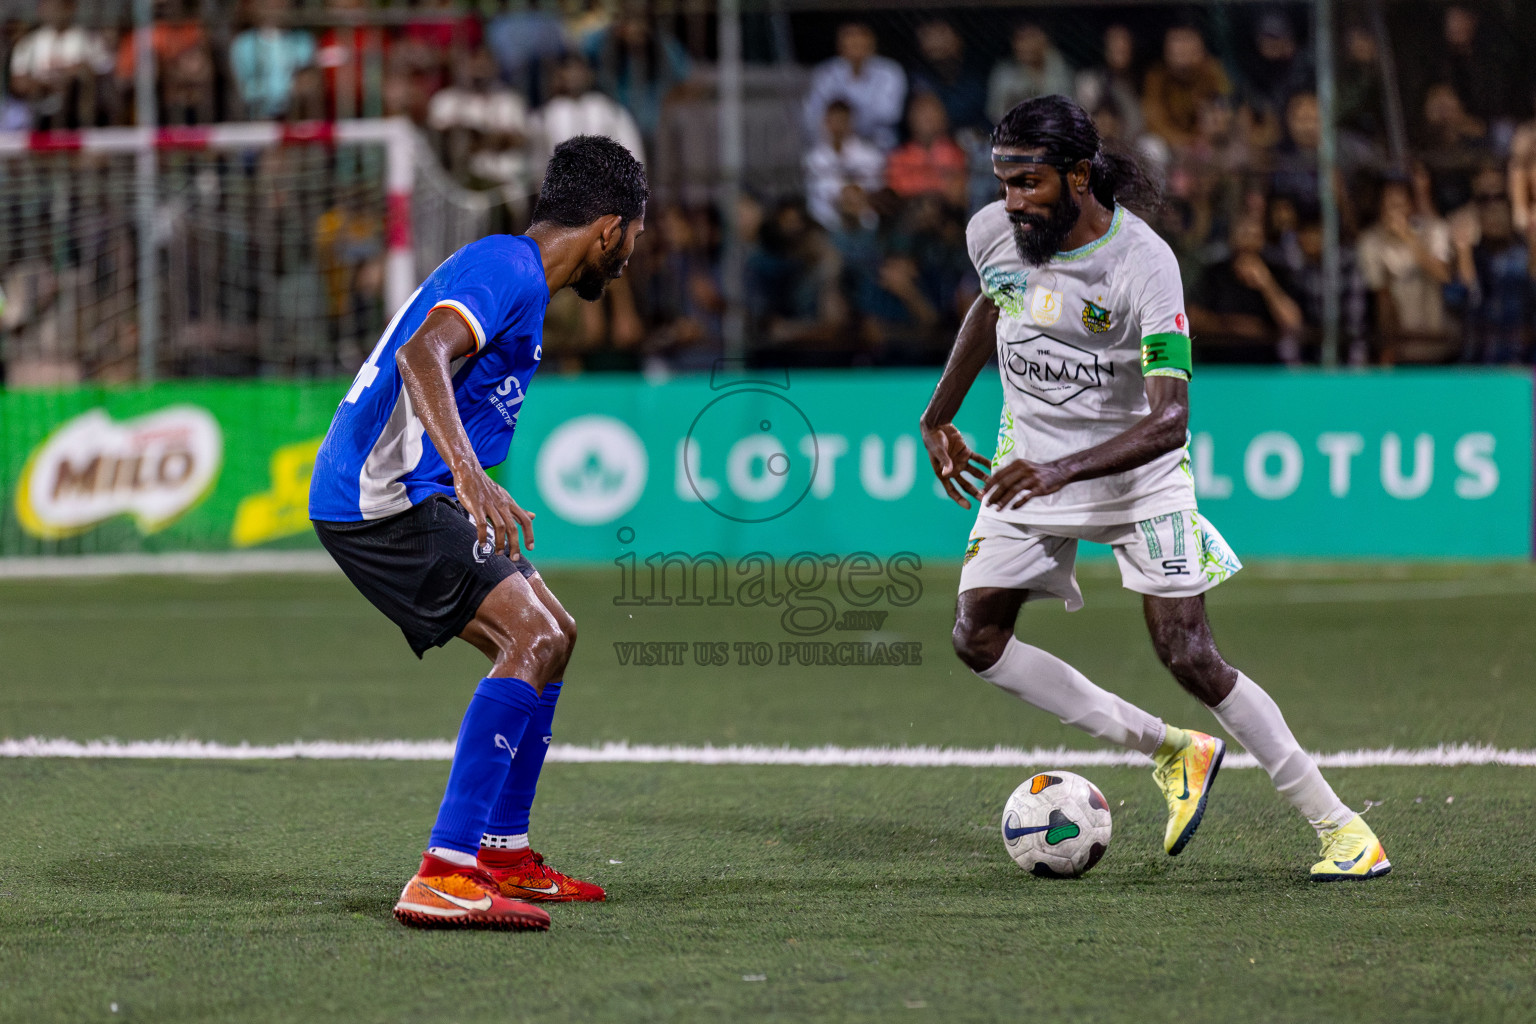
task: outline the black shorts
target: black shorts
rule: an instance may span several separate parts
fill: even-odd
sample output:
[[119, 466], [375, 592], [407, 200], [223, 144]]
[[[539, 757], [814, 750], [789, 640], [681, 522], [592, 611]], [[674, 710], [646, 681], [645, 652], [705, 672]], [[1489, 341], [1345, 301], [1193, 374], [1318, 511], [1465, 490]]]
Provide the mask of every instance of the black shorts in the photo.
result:
[[437, 494], [400, 513], [383, 519], [354, 522], [311, 521], [321, 542], [358, 590], [401, 629], [418, 658], [429, 648], [446, 644], [470, 623], [484, 598], [514, 572], [530, 579], [537, 571], [520, 552], [516, 560], [498, 552], [482, 557], [475, 551], [479, 533], [461, 503], [447, 495]]

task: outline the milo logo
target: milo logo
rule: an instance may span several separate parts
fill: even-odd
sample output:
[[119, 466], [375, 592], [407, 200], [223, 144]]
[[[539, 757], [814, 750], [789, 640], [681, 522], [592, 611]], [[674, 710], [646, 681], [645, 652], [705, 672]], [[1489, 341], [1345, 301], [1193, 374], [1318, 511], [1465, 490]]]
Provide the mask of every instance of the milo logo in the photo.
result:
[[195, 405], [179, 405], [118, 423], [103, 409], [93, 409], [66, 422], [31, 453], [16, 490], [15, 503], [21, 526], [34, 537], [55, 539], [77, 534], [118, 515], [132, 515], [141, 534], [155, 533], [177, 519], [210, 490], [221, 466], [223, 438], [218, 423], [208, 411]]

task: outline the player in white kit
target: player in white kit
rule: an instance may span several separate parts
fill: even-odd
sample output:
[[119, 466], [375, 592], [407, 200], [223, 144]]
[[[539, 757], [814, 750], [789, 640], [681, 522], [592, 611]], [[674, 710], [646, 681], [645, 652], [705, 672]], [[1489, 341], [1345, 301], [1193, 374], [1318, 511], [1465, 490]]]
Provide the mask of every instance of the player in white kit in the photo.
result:
[[[1315, 826], [1323, 858], [1310, 869], [1313, 880], [1378, 877], [1391, 870], [1384, 849], [1364, 820], [1342, 803], [1293, 736], [1275, 702], [1252, 680], [1226, 663], [1211, 636], [1202, 595], [1242, 568], [1213, 525], [1198, 513], [1186, 452], [1191, 349], [1179, 270], [1170, 248], [1124, 203], [1156, 205], [1156, 190], [1132, 158], [1105, 151], [1090, 117], [1073, 101], [1053, 95], [1023, 102], [1008, 113], [993, 132], [993, 164], [1004, 196], [972, 217], [966, 241], [984, 290], [968, 313], [920, 426], [935, 471], [952, 499], [969, 509], [968, 495], [982, 504], [965, 554], [953, 638], [958, 656], [981, 678], [1099, 738], [1148, 754], [1170, 808], [1164, 848], [1178, 855], [1199, 826], [1226, 745], [1214, 736], [1174, 727], [1095, 685], [1065, 662], [1014, 637], [1017, 614], [1027, 600], [1062, 599], [1070, 611], [1083, 605], [1073, 568], [1079, 539], [1112, 545], [1125, 587], [1141, 594], [1152, 643], [1165, 666], [1266, 769], [1279, 791]], [[993, 461], [972, 451], [951, 422], [977, 375], [995, 353], [1006, 398]]]

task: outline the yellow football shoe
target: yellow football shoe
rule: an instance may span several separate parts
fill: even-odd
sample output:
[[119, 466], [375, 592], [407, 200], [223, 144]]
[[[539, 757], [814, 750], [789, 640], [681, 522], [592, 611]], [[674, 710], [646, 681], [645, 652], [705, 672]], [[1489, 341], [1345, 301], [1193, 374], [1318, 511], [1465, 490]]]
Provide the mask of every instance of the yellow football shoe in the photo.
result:
[[1320, 831], [1321, 860], [1312, 866], [1310, 876], [1313, 881], [1325, 881], [1374, 878], [1390, 873], [1391, 867], [1382, 844], [1359, 814], [1344, 825]]
[[1154, 756], [1154, 778], [1165, 797], [1169, 811], [1165, 832], [1165, 849], [1169, 855], [1178, 855], [1191, 840], [1201, 822], [1210, 790], [1221, 765], [1226, 747], [1224, 741], [1206, 734], [1169, 727], [1165, 740]]

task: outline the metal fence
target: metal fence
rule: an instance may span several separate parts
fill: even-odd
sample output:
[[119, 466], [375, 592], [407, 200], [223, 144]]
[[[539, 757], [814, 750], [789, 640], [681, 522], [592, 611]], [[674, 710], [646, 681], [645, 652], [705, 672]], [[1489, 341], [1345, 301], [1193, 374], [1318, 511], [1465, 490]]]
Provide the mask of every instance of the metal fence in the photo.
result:
[[[1005, 104], [1036, 92], [1068, 92], [1090, 109], [1103, 132], [1164, 176], [1166, 203], [1150, 216], [1181, 259], [1202, 361], [1431, 362], [1528, 360], [1536, 298], [1521, 262], [1536, 177], [1531, 74], [1511, 45], [1536, 28], [1536, 8], [1511, 2], [1138, 3], [856, 6], [829, 1], [616, 4], [172, 1], [164, 2], [1, 3], [6, 91], [0, 128], [74, 131], [118, 125], [169, 126], [268, 118], [291, 123], [386, 115], [414, 121], [421, 143], [411, 201], [415, 276], [479, 232], [522, 228], [560, 105], [577, 105], [634, 138], [655, 186], [649, 226], [627, 279], [600, 307], [560, 301], [549, 312], [553, 367], [688, 370], [730, 349], [766, 362], [818, 365], [930, 363], [939, 359], [977, 285], [962, 243], [967, 216], [994, 196], [985, 135]], [[6, 203], [0, 214], [0, 361], [11, 384], [172, 376], [348, 373], [367, 351], [389, 305], [377, 259], [392, 237], [382, 153], [310, 143], [216, 153], [165, 152], [147, 176], [144, 155], [33, 151], [0, 157]], [[840, 79], [839, 54], [873, 45], [871, 63], [892, 73], [884, 93]], [[68, 74], [39, 75], [37, 32], [77, 34]], [[848, 100], [848, 132], [827, 120], [828, 100]]]
[[0, 218], [0, 258], [5, 304], [0, 314], [0, 349], [11, 387], [210, 376], [335, 376], [353, 371], [371, 348], [390, 310], [451, 251], [489, 231], [489, 199], [449, 181], [420, 137], [402, 120], [364, 120], [283, 128], [271, 123], [208, 126], [171, 133], [128, 128], [0, 136], [0, 151], [23, 151], [0, 161], [0, 187], [8, 199]]

